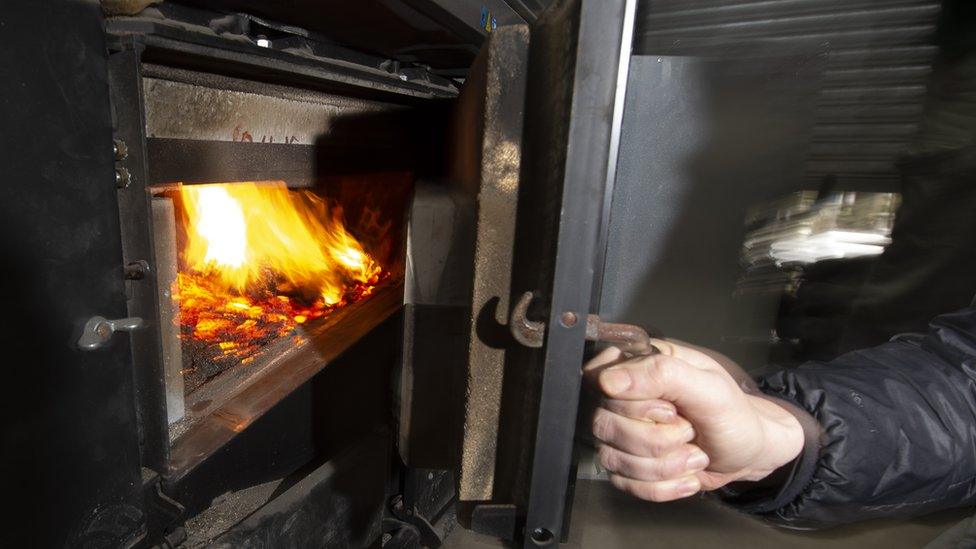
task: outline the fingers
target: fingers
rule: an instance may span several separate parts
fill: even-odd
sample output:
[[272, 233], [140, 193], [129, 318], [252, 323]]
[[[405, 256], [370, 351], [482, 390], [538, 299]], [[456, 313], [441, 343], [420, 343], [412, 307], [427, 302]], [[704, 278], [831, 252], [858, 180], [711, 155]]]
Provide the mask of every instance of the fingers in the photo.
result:
[[665, 502], [692, 496], [702, 488], [697, 476], [691, 475], [672, 480], [651, 482], [632, 479], [618, 475], [612, 474], [610, 478], [611, 483], [617, 488], [645, 500], [657, 502]]
[[697, 418], [712, 413], [733, 402], [736, 397], [733, 390], [741, 392], [725, 373], [696, 368], [679, 359], [665, 355], [655, 355], [625, 361], [599, 372], [598, 386], [609, 398], [619, 400], [650, 400], [657, 399], [673, 402], [685, 417]]
[[677, 416], [677, 411], [671, 402], [658, 399], [636, 400], [603, 399], [602, 407], [618, 415], [638, 420], [662, 423], [672, 423]]
[[617, 364], [626, 358], [620, 349], [613, 347], [608, 347], [589, 360], [584, 366], [584, 376], [594, 382], [600, 371]]
[[653, 423], [646, 420], [647, 416], [674, 411], [665, 405], [669, 403], [654, 400], [646, 401], [609, 400], [595, 412], [592, 428], [594, 435], [604, 443], [599, 450], [600, 463], [611, 473], [611, 480], [616, 487], [643, 499], [661, 502], [687, 497], [700, 491], [702, 485], [696, 475], [708, 466], [709, 459], [705, 452], [690, 442], [696, 436], [692, 425], [679, 415], [670, 415], [670, 423]]
[[691, 444], [683, 444], [661, 458], [642, 457], [627, 453], [608, 445], [601, 446], [599, 453], [600, 462], [609, 472], [631, 479], [643, 481], [660, 481], [676, 479], [691, 475], [703, 470], [708, 466], [708, 456], [696, 446]]
[[662, 457], [694, 438], [695, 433], [690, 423], [681, 417], [676, 417], [672, 423], [652, 423], [616, 414], [604, 408], [599, 408], [594, 415], [592, 429], [594, 436], [601, 441], [630, 454], [647, 457]]
[[677, 357], [681, 353], [682, 347], [678, 344], [676, 340], [668, 340], [653, 338], [651, 338], [651, 344], [658, 350], [660, 354]]

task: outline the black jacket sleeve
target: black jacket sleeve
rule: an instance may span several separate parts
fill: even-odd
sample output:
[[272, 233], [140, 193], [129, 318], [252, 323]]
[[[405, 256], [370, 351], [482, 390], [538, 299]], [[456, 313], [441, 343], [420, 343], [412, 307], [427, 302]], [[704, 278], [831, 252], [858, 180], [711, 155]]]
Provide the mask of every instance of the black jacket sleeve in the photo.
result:
[[733, 504], [762, 515], [781, 525], [798, 528], [818, 528], [875, 517], [907, 516], [976, 503], [976, 307], [933, 319], [928, 335], [899, 337], [875, 348], [851, 352], [827, 363], [807, 363], [798, 368], [777, 372], [760, 379], [761, 391], [807, 410], [820, 426], [804, 425], [808, 437], [803, 453], [785, 472], [786, 481], [778, 490], [757, 494], [742, 493], [729, 498]]

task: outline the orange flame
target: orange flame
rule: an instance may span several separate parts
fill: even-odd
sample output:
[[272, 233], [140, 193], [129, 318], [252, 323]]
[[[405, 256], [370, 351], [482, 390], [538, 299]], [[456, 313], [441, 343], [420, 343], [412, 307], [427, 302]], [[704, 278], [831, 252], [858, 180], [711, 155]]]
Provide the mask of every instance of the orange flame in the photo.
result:
[[191, 186], [180, 187], [188, 221], [187, 230], [188, 237], [184, 260], [190, 270], [213, 273], [226, 288], [240, 292], [267, 279], [267, 270], [272, 271], [293, 288], [316, 288], [328, 306], [338, 303], [349, 281], [367, 283], [382, 270], [344, 228], [335, 208], [332, 213], [322, 199], [308, 191], [289, 191], [282, 181], [269, 184], [244, 183]]
[[183, 208], [186, 240], [181, 256], [183, 265], [178, 276], [178, 292], [184, 336], [191, 334], [193, 339], [215, 345], [220, 355], [246, 358], [272, 338], [285, 336], [298, 325], [324, 316], [336, 308], [369, 294], [381, 277], [382, 268], [344, 228], [339, 208], [330, 208], [324, 200], [311, 192], [289, 190], [283, 182], [247, 183], [181, 186], [179, 192]]

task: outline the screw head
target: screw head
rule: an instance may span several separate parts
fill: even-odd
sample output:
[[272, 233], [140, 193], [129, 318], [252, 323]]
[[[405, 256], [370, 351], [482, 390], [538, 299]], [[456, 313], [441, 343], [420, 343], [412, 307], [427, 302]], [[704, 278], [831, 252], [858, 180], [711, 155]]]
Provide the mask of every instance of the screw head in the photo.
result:
[[149, 266], [147, 261], [143, 260], [139, 260], [137, 261], [129, 262], [124, 267], [125, 278], [131, 280], [140, 280], [146, 277], [149, 272]]
[[120, 161], [125, 159], [128, 155], [128, 149], [126, 144], [123, 140], [119, 139], [113, 139], [113, 154], [116, 161]]
[[131, 182], [131, 175], [127, 168], [121, 166], [117, 166], [115, 170], [115, 177], [117, 188], [124, 188], [128, 187]]

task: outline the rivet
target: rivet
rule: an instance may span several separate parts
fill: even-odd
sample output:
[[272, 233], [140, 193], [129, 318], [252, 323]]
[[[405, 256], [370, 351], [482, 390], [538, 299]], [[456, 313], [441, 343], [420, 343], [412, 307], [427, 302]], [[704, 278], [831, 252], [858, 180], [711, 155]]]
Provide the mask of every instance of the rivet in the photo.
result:
[[570, 311], [565, 311], [567, 312], [563, 312], [560, 318], [560, 323], [565, 327], [570, 328], [576, 325], [578, 321], [578, 318], [576, 314]]

